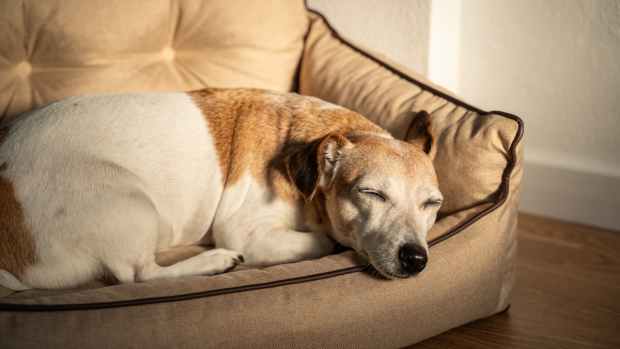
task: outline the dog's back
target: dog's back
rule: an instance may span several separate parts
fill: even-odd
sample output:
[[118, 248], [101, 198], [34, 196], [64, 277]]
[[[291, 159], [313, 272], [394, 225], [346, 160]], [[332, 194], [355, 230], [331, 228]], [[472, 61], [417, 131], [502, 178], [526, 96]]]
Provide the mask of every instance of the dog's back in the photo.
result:
[[[116, 247], [92, 242], [106, 235], [105, 241], [116, 241], [109, 234], [134, 234], [140, 214], [156, 211], [159, 241], [141, 241], [135, 238], [135, 243], [165, 245], [197, 242], [207, 229], [213, 217], [222, 188], [214, 147], [203, 115], [186, 93], [145, 93], [139, 94], [87, 96], [69, 98], [23, 115], [11, 125], [0, 146], [1, 181], [0, 202], [3, 217], [0, 221], [0, 267], [36, 286], [31, 280], [41, 280], [48, 285], [78, 284], [114, 266], [102, 265], [102, 261], [111, 259]], [[129, 239], [115, 239], [123, 245]]]

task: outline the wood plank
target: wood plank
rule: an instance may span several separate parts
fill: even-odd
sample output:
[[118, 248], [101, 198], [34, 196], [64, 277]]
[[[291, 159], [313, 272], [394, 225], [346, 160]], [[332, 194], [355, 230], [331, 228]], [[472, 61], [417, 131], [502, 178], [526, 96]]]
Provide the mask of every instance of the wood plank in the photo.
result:
[[620, 253], [620, 233], [521, 213], [518, 230], [519, 250], [517, 261], [517, 279], [511, 309], [507, 312], [457, 328], [413, 346], [412, 348], [620, 348]]

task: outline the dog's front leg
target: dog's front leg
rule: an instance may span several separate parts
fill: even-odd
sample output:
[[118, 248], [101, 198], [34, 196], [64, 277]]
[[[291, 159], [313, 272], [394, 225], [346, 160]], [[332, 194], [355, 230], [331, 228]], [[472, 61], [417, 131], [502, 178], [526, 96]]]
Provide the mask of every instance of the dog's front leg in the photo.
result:
[[206, 251], [170, 266], [161, 266], [155, 262], [155, 257], [138, 270], [136, 277], [137, 281], [145, 281], [153, 279], [166, 278], [196, 275], [212, 275], [228, 271], [244, 261], [244, 257], [239, 253], [234, 251], [221, 248], [218, 248]]
[[279, 230], [269, 230], [257, 231], [251, 234], [242, 251], [248, 265], [263, 266], [294, 262], [309, 259], [313, 259], [325, 256], [333, 252], [335, 248], [335, 242], [324, 233], [308, 232], [303, 232], [291, 230]]

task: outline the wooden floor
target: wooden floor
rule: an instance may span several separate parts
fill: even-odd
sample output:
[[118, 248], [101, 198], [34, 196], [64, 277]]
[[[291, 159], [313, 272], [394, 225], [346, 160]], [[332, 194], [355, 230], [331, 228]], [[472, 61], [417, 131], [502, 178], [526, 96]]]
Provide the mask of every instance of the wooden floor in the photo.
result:
[[507, 312], [460, 327], [411, 347], [416, 349], [433, 348], [620, 348], [620, 232], [610, 232], [590, 227], [522, 214], [519, 225], [519, 255], [517, 265], [518, 276], [511, 307]]

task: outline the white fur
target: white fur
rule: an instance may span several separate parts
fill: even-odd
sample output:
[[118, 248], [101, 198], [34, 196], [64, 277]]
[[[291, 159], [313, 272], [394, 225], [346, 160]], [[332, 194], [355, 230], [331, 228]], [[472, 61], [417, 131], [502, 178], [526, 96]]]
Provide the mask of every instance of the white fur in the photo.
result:
[[13, 275], [8, 272], [8, 271], [0, 269], [0, 285], [1, 285], [12, 290], [19, 291], [26, 290], [30, 288], [22, 283]]
[[[213, 140], [204, 117], [188, 95], [181, 93], [150, 93], [144, 94], [110, 95], [70, 98], [29, 113], [18, 121], [0, 148], [0, 161], [9, 164], [3, 176], [14, 185], [17, 200], [22, 204], [26, 222], [34, 238], [37, 262], [17, 278], [5, 272], [0, 274], [0, 285], [14, 289], [72, 287], [91, 280], [108, 271], [123, 283], [164, 277], [219, 273], [234, 267], [245, 253], [248, 264], [265, 265], [324, 255], [333, 249], [333, 243], [324, 234], [296, 232], [290, 228], [295, 226], [297, 210], [288, 203], [269, 197], [266, 190], [247, 175], [225, 192]], [[217, 248], [168, 267], [155, 264], [155, 253], [175, 246], [214, 241]]]
[[34, 236], [38, 262], [21, 276], [22, 281], [33, 287], [59, 287], [72, 286], [91, 279], [108, 268], [120, 279], [129, 281], [136, 278], [133, 266], [153, 260], [153, 250], [161, 250], [176, 245], [195, 243], [200, 240], [208, 229], [223, 189], [213, 143], [202, 114], [187, 95], [180, 93], [157, 94], [110, 95], [70, 98], [30, 113], [16, 124], [0, 149], [0, 158], [9, 165], [3, 176], [13, 183], [17, 200], [22, 204], [27, 225]]
[[213, 225], [214, 239], [216, 246], [243, 252], [247, 264], [259, 266], [276, 264], [297, 261], [302, 259], [315, 258], [328, 254], [333, 249], [334, 244], [327, 235], [320, 232], [311, 232], [304, 226], [300, 208], [276, 197], [263, 186], [257, 183], [253, 177], [246, 173], [238, 182], [225, 190]]

